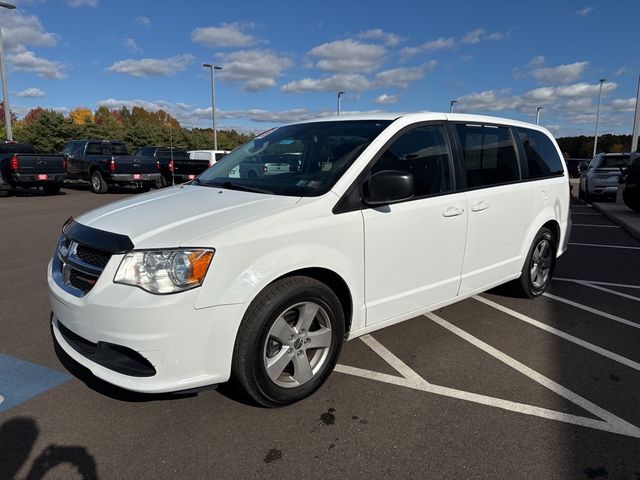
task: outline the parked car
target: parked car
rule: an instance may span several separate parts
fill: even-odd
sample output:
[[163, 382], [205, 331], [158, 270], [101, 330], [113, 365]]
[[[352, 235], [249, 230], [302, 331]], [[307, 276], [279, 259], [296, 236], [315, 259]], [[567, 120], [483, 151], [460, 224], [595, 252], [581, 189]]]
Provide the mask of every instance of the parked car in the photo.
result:
[[189, 157], [194, 160], [207, 160], [210, 164], [210, 166], [214, 164], [230, 152], [227, 150], [192, 150], [188, 151]]
[[623, 186], [622, 197], [625, 204], [634, 211], [640, 212], [640, 153], [637, 152], [630, 155], [630, 161], [628, 166], [623, 173]]
[[239, 163], [229, 174], [229, 178], [241, 178], [245, 177], [252, 178], [256, 178], [262, 176], [276, 175], [286, 173], [295, 172], [299, 170], [301, 158], [300, 155], [287, 153], [288, 154], [277, 154], [256, 156], [252, 156]]
[[201, 173], [211, 166], [207, 159], [191, 159], [186, 150], [173, 147], [148, 146], [140, 149], [133, 155], [137, 158], [147, 158], [152, 159], [158, 163], [162, 176], [157, 185], [159, 189], [167, 186], [181, 183], [195, 179]]
[[[153, 193], [143, 199], [131, 198], [66, 221], [48, 272], [53, 335], [63, 351], [105, 381], [137, 392], [167, 392], [198, 388], [234, 379], [256, 403], [267, 406], [286, 405], [308, 396], [322, 385], [336, 364], [343, 342], [459, 301], [506, 282], [522, 296], [539, 297], [549, 285], [557, 257], [566, 251], [570, 227], [568, 174], [556, 142], [546, 129], [531, 124], [492, 117], [457, 114], [424, 113], [403, 115], [340, 116], [284, 126], [257, 137], [230, 153], [191, 183], [172, 190]], [[295, 142], [300, 146], [298, 167], [276, 175], [231, 177], [231, 172], [252, 157], [264, 165]]]
[[628, 153], [602, 153], [595, 156], [589, 163], [585, 171], [584, 167], [581, 167], [578, 195], [580, 199], [589, 202], [604, 198], [615, 198], [619, 184], [621, 173], [619, 168], [628, 166], [630, 156]]
[[0, 143], [0, 196], [5, 196], [9, 191], [19, 187], [26, 188], [41, 187], [47, 195], [51, 195], [59, 193], [62, 184], [66, 176], [66, 159], [61, 155], [45, 155], [36, 153], [32, 144], [6, 141]]
[[126, 144], [122, 142], [95, 140], [75, 140], [68, 143], [63, 150], [68, 162], [68, 179], [89, 180], [92, 192], [102, 194], [106, 193], [111, 185], [125, 186], [130, 185], [136, 186], [139, 191], [146, 192], [161, 179], [160, 168], [155, 159], [134, 157], [129, 155]]

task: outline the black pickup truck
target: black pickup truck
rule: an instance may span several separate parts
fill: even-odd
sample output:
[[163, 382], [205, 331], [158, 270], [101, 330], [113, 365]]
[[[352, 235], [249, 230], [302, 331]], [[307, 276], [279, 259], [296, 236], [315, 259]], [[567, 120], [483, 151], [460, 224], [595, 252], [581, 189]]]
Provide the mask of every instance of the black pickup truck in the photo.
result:
[[179, 148], [169, 147], [150, 146], [144, 147], [135, 152], [134, 158], [148, 158], [158, 162], [162, 176], [157, 186], [159, 188], [192, 180], [212, 165], [206, 160], [190, 159], [187, 151]]
[[37, 154], [31, 144], [6, 141], [0, 143], [0, 196], [5, 196], [9, 191], [19, 187], [28, 188], [41, 186], [46, 194], [57, 194], [66, 176], [66, 159], [61, 155], [45, 155]]
[[88, 180], [94, 193], [106, 193], [110, 185], [135, 185], [139, 191], [147, 191], [161, 179], [160, 168], [155, 159], [130, 156], [125, 143], [99, 140], [77, 140], [69, 142], [62, 151], [68, 162], [67, 174], [69, 179]]

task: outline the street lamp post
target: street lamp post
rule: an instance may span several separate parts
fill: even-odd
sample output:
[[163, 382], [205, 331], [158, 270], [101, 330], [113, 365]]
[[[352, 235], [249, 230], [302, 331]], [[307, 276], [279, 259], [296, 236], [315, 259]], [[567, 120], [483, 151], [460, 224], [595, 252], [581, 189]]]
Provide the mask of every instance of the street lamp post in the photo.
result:
[[[0, 26], [0, 75], [2, 83], [4, 113], [5, 121], [5, 125], [7, 140], [12, 141], [13, 139], [11, 121], [10, 108], [9, 103], [7, 82], [4, 61], [4, 51], [2, 33], [2, 29]], [[0, 2], [0, 7], [12, 10], [17, 7], [15, 5], [5, 2]]]
[[536, 125], [539, 125], [540, 119], [540, 113], [543, 108], [544, 107], [537, 107], [536, 114]]
[[639, 76], [638, 85], [636, 98], [636, 102], [633, 127], [632, 136], [631, 152], [635, 152], [638, 151], [638, 143], [640, 131], [640, 78]]
[[450, 113], [454, 113], [454, 105], [459, 102], [456, 100], [451, 100], [450, 103]]
[[600, 111], [602, 93], [603, 85], [606, 81], [606, 79], [600, 79], [599, 82], [600, 82], [599, 91], [597, 110], [595, 126], [594, 142], [593, 155], [594, 158], [597, 152], [598, 134], [598, 127]]
[[337, 115], [339, 116], [341, 112], [341, 96], [345, 94], [345, 92], [343, 91], [339, 91], [337, 94]]
[[222, 67], [207, 63], [206, 63], [201, 66], [210, 68], [211, 74], [211, 90], [212, 112], [212, 124], [214, 140], [214, 150], [218, 150], [217, 141], [217, 135], [215, 117], [215, 73], [214, 75], [215, 70], [221, 70]]

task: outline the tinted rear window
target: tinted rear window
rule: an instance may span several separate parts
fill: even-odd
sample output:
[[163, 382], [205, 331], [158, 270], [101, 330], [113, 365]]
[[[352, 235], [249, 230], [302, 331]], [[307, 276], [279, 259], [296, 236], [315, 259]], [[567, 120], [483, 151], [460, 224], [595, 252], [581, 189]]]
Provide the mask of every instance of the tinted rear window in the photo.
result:
[[630, 155], [618, 155], [614, 156], [604, 156], [601, 160], [600, 164], [597, 168], [617, 168], [621, 166], [627, 166], [630, 159]]
[[156, 157], [161, 158], [185, 159], [189, 158], [187, 151], [177, 149], [173, 149], [173, 155], [170, 149], [166, 148], [162, 148], [157, 150]]
[[539, 131], [523, 128], [518, 128], [518, 133], [523, 145], [526, 157], [528, 172], [525, 178], [539, 178], [563, 174], [563, 162], [558, 153], [553, 143], [548, 136]]

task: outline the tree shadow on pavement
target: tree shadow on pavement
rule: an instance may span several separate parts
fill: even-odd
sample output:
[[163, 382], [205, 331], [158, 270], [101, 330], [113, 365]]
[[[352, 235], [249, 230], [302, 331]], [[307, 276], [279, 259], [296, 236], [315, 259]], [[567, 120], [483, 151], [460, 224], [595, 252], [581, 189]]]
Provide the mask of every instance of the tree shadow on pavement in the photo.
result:
[[[0, 480], [15, 480], [19, 471], [25, 466], [39, 435], [39, 429], [35, 421], [28, 417], [15, 417], [0, 425]], [[58, 466], [65, 464], [74, 467], [82, 480], [94, 480], [98, 478], [95, 460], [84, 447], [76, 446], [61, 446], [52, 444], [36, 457], [24, 479], [29, 480], [42, 480], [48, 472]]]

